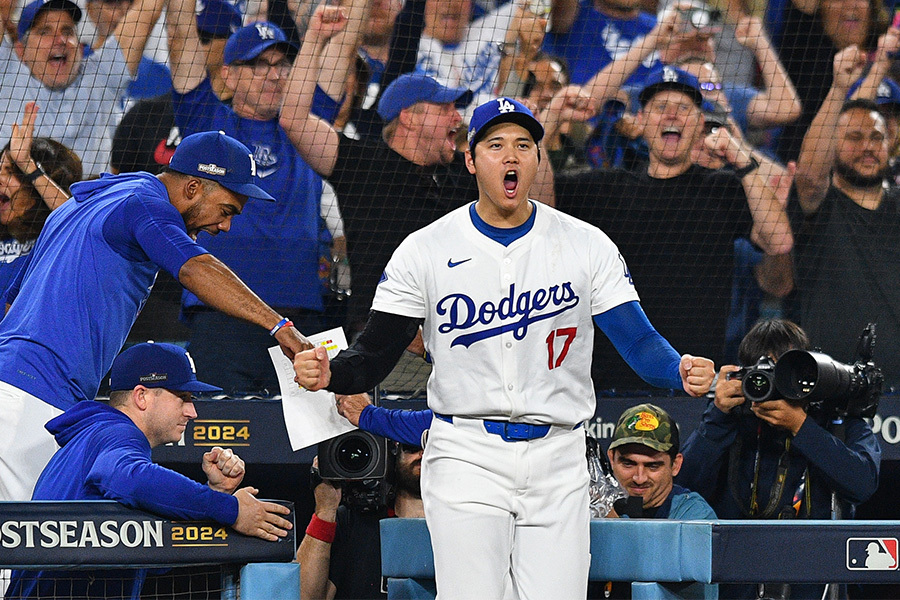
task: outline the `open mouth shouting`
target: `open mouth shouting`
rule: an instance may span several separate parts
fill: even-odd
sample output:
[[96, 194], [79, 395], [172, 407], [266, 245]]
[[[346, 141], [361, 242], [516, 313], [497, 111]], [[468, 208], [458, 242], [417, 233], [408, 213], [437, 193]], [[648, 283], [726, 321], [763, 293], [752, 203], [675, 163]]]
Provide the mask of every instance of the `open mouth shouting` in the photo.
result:
[[503, 182], [504, 191], [507, 197], [511, 198], [515, 197], [518, 187], [518, 174], [515, 170], [511, 169], [506, 172]]

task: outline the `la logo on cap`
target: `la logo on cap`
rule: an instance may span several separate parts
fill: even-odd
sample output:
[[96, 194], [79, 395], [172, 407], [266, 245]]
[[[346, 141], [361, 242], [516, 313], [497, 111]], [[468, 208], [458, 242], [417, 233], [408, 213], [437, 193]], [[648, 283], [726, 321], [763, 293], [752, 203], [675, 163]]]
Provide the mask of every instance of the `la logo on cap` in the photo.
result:
[[498, 99], [499, 105], [498, 110], [502, 113], [516, 112], [515, 106], [506, 98], [502, 98]]
[[264, 23], [256, 23], [255, 27], [258, 33], [258, 35], [262, 40], [275, 39], [275, 33], [273, 29]]
[[877, 93], [877, 97], [891, 97], [891, 91], [889, 87], [886, 83], [882, 82], [878, 85]]
[[663, 82], [678, 82], [679, 79], [678, 74], [675, 70], [668, 67], [663, 67]]

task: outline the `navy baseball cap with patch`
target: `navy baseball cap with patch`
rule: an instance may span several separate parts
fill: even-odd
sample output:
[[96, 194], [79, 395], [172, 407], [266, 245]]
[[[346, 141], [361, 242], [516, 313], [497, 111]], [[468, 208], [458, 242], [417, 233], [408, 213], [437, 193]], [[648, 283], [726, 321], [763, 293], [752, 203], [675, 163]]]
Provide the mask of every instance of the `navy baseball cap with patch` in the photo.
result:
[[671, 89], [683, 92], [691, 98], [697, 107], [702, 107], [703, 98], [698, 79], [688, 72], [669, 66], [665, 66], [660, 69], [652, 71], [645, 79], [644, 86], [639, 95], [639, 101], [643, 108], [655, 94], [661, 91]]
[[173, 344], [148, 342], [134, 345], [117, 356], [111, 368], [110, 387], [112, 391], [130, 390], [140, 384], [148, 388], [163, 388], [175, 392], [211, 392], [222, 391], [222, 388], [198, 381], [192, 358], [184, 348]]
[[236, 6], [224, 0], [201, 0], [201, 8], [196, 17], [197, 30], [212, 36], [221, 38], [230, 36], [242, 27], [242, 14]]
[[76, 24], [80, 22], [82, 16], [82, 12], [78, 5], [68, 0], [37, 0], [27, 5], [22, 9], [19, 21], [17, 27], [17, 31], [19, 40], [23, 40], [37, 18], [42, 12], [50, 10], [56, 10], [69, 12], [73, 20]]
[[270, 22], [261, 21], [244, 26], [231, 35], [226, 43], [223, 53], [223, 61], [225, 65], [231, 65], [235, 63], [253, 60], [266, 50], [272, 47], [279, 47], [292, 61], [299, 49], [293, 42], [289, 41], [284, 32], [276, 25]]
[[[885, 77], [879, 84], [874, 101], [878, 106], [887, 105], [900, 105], [900, 86], [896, 82], [889, 78]], [[864, 80], [860, 79], [852, 85], [847, 95], [848, 101], [854, 93], [858, 90]]]
[[183, 139], [174, 152], [169, 164], [171, 170], [184, 174], [211, 180], [236, 193], [252, 198], [274, 201], [273, 197], [253, 183], [256, 179], [256, 171], [255, 162], [249, 150], [244, 144], [220, 131], [216, 132], [194, 133]]
[[514, 122], [529, 131], [535, 143], [540, 142], [544, 134], [543, 126], [534, 116], [529, 108], [517, 100], [506, 97], [502, 97], [484, 102], [474, 110], [469, 126], [467, 137], [470, 149], [474, 148], [490, 127], [505, 122]]
[[427, 102], [440, 104], [453, 103], [460, 109], [465, 108], [472, 101], [473, 93], [465, 87], [446, 87], [430, 76], [420, 73], [407, 73], [397, 78], [387, 87], [378, 103], [377, 110], [380, 117], [387, 123], [397, 118], [403, 110], [410, 107], [419, 102]]

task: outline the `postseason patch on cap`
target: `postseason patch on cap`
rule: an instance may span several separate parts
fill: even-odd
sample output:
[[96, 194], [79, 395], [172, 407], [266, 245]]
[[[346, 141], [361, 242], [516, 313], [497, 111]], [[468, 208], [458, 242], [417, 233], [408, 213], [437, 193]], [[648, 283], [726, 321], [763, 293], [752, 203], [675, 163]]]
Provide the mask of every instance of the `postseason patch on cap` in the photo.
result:
[[152, 374], [141, 376], [139, 378], [140, 383], [153, 383], [168, 380], [168, 374], [164, 373], [150, 373]]
[[204, 173], [217, 176], [224, 176], [227, 172], [227, 168], [219, 166], [213, 163], [199, 163], [197, 167], [197, 171]]
[[659, 421], [655, 415], [649, 412], [641, 411], [632, 417], [630, 421], [626, 424], [626, 428], [638, 431], [655, 431], [659, 426]]

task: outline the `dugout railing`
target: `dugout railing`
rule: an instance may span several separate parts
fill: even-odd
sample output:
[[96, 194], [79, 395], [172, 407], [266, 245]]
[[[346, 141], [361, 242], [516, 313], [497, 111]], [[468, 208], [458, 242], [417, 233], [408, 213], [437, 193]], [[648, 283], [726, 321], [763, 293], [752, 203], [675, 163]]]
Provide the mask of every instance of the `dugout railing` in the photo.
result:
[[[717, 583], [832, 583], [839, 584], [896, 583], [900, 578], [897, 543], [900, 536], [900, 521], [685, 521], [641, 519], [600, 519], [591, 521], [591, 554], [590, 581], [632, 581], [633, 599], [718, 598]], [[424, 519], [386, 519], [381, 522], [382, 571], [388, 582], [388, 599], [430, 600], [435, 597], [433, 558], [430, 539]], [[870, 558], [870, 546], [873, 542], [881, 550], [875, 560]], [[672, 585], [693, 582], [700, 585]]]
[[[240, 534], [231, 529], [212, 522], [170, 520], [107, 501], [35, 502], [0, 502], [0, 590], [6, 592], [11, 569], [53, 570], [61, 580], [69, 573], [76, 574], [107, 569], [146, 568], [151, 572], [142, 592], [142, 598], [220, 598], [224, 600], [269, 600], [273, 598], [299, 598], [299, 565], [292, 563], [296, 550], [295, 530], [277, 542], [269, 542]], [[288, 519], [294, 522], [293, 504], [277, 501], [292, 509]]]

